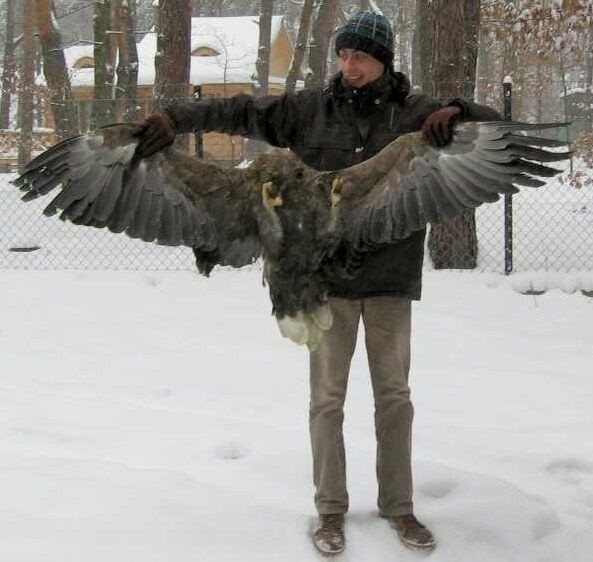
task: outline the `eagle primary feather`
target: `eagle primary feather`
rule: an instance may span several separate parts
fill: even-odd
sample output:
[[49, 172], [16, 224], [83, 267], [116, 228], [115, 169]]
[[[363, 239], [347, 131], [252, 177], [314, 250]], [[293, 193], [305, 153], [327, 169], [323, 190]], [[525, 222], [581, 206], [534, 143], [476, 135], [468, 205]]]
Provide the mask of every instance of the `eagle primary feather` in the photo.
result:
[[350, 168], [332, 172], [315, 172], [285, 150], [262, 155], [246, 169], [223, 170], [169, 147], [145, 160], [136, 156], [137, 141], [134, 124], [113, 124], [94, 132], [62, 141], [30, 162], [14, 182], [24, 193], [25, 202], [47, 194], [61, 184], [62, 188], [44, 210], [45, 215], [60, 213], [60, 219], [109, 230], [163, 245], [183, 245], [193, 248], [199, 271], [207, 275], [216, 264], [242, 267], [262, 256], [274, 312], [283, 335], [313, 349], [331, 324], [331, 313], [327, 303], [329, 282], [335, 275], [353, 275], [367, 251], [378, 245], [393, 243], [428, 225], [497, 199], [502, 194], [517, 192], [517, 185], [536, 187], [560, 171], [546, 164], [567, 159], [571, 152], [548, 150], [564, 147], [567, 143], [535, 135], [536, 130], [556, 128], [562, 124], [533, 125], [513, 122], [472, 122], [459, 124], [452, 142], [442, 149], [429, 145], [418, 132], [403, 135], [371, 159]]
[[[341, 172], [345, 194], [363, 192], [362, 198], [355, 198], [355, 204], [351, 204], [344, 236], [348, 242], [362, 247], [374, 244], [383, 244], [405, 237], [431, 223], [456, 216], [466, 208], [475, 208], [481, 204], [498, 200], [500, 195], [519, 191], [515, 185], [542, 186], [544, 182], [534, 177], [551, 177], [561, 171], [532, 161], [555, 162], [570, 158], [570, 151], [552, 152], [545, 148], [566, 146], [562, 141], [521, 135], [521, 131], [530, 131], [558, 127], [563, 124], [529, 124], [510, 122], [468, 122], [458, 126], [452, 142], [440, 150], [424, 142], [419, 132], [404, 135], [386, 147], [375, 157]], [[384, 228], [376, 229], [375, 218], [379, 209], [388, 209], [380, 216], [385, 220]], [[390, 170], [377, 178], [374, 171], [386, 169]]]

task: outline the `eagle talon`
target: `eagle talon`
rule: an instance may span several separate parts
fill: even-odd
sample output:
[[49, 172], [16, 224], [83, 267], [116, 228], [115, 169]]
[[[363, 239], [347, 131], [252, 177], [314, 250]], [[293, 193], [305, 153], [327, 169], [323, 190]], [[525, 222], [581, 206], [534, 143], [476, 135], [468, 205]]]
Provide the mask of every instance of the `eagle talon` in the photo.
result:
[[273, 182], [265, 182], [262, 186], [262, 197], [264, 205], [268, 210], [272, 211], [274, 207], [282, 206], [283, 202], [282, 196], [278, 193], [273, 193], [276, 191]]
[[342, 178], [337, 178], [332, 181], [331, 196], [331, 203], [334, 207], [338, 205], [341, 199], [343, 185], [344, 183]]

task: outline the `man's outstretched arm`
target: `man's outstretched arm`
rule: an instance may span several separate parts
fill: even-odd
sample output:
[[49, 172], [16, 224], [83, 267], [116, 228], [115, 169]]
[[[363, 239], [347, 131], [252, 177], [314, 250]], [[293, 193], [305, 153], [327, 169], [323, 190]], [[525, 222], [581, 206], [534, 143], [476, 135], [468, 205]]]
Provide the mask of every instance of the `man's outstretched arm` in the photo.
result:
[[136, 153], [142, 157], [147, 157], [172, 144], [177, 134], [193, 132], [217, 132], [243, 136], [264, 141], [275, 146], [288, 147], [294, 146], [297, 138], [302, 130], [298, 125], [302, 117], [306, 94], [298, 93], [294, 95], [271, 96], [256, 98], [246, 93], [227, 98], [209, 98], [192, 101], [176, 102], [154, 112], [139, 126], [137, 136], [141, 138]]

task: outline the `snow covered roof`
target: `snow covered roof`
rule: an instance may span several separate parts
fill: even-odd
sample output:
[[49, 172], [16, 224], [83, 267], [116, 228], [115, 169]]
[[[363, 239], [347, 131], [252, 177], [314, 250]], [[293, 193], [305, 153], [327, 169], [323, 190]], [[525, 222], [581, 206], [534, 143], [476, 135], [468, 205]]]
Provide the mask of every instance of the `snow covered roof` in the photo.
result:
[[87, 42], [72, 46], [70, 47], [64, 48], [64, 52], [66, 64], [69, 69], [72, 69], [76, 63], [82, 59], [87, 58], [94, 58], [94, 45], [91, 43], [85, 43]]
[[[198, 49], [213, 51], [219, 54], [213, 56], [191, 56], [190, 84], [199, 84], [248, 83], [253, 81], [257, 56], [259, 36], [258, 16], [243, 16], [241, 17], [192, 17], [191, 28], [191, 52], [195, 53]], [[155, 78], [154, 58], [156, 53], [156, 34], [153, 29], [143, 37], [137, 45], [139, 62], [138, 85], [153, 85]], [[72, 87], [93, 86], [94, 72], [92, 68], [74, 69], [75, 63], [85, 57], [93, 57], [93, 45], [78, 45], [65, 49], [66, 62], [71, 73]], [[283, 16], [272, 16], [271, 41], [272, 45], [284, 28]], [[270, 76], [270, 83], [284, 83], [284, 78]]]

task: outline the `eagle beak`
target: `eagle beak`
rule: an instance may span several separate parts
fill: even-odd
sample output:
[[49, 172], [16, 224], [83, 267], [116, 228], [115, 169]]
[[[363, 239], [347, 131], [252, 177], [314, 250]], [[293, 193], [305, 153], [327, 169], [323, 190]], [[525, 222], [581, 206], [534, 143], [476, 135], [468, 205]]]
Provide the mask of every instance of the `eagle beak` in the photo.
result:
[[332, 185], [330, 199], [331, 197], [331, 203], [333, 207], [337, 206], [341, 200], [342, 192], [343, 187], [344, 183], [342, 178], [337, 178], [333, 180]]
[[278, 193], [274, 186], [272, 182], [265, 182], [262, 186], [262, 198], [264, 206], [270, 211], [273, 211], [274, 208], [283, 205], [283, 200], [282, 196]]

